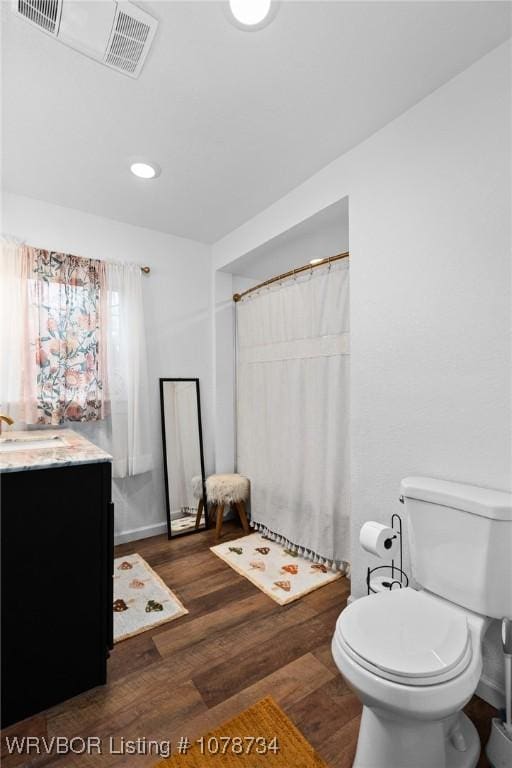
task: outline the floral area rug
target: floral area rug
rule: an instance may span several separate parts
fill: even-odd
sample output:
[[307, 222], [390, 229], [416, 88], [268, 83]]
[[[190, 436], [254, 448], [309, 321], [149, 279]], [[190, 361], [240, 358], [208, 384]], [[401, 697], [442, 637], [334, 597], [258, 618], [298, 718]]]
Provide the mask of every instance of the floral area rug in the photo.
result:
[[254, 533], [244, 537], [214, 546], [210, 550], [266, 594], [281, 605], [287, 604], [341, 577], [340, 572], [334, 572], [324, 565], [310, 561], [257, 533]]
[[161, 624], [172, 621], [188, 612], [176, 595], [172, 592], [157, 574], [139, 554], [114, 559], [114, 642], [118, 642]]

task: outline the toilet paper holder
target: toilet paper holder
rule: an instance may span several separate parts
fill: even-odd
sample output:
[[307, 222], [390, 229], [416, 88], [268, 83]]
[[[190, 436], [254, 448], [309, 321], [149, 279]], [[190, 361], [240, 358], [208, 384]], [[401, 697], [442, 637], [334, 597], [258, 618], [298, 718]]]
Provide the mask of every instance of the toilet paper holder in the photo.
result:
[[394, 532], [393, 538], [398, 538], [399, 548], [399, 554], [398, 565], [395, 564], [395, 559], [392, 559], [391, 565], [383, 565], [372, 568], [368, 567], [367, 572], [367, 595], [386, 589], [391, 590], [395, 588], [400, 588], [407, 587], [409, 582], [408, 576], [403, 570], [403, 551], [402, 522], [401, 518], [397, 513], [393, 513], [391, 517], [391, 527]]

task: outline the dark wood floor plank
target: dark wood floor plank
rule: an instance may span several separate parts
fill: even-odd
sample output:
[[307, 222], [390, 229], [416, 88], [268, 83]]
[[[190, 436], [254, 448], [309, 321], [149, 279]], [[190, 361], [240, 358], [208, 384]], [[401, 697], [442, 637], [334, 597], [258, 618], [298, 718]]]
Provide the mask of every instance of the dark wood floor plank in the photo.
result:
[[[96, 736], [101, 738], [104, 749], [103, 754], [66, 754], [40, 755], [31, 760], [30, 766], [34, 768], [53, 766], [60, 768], [85, 768], [100, 765], [104, 768], [109, 768], [119, 763], [120, 755], [110, 753], [108, 746], [112, 738], [115, 745], [119, 745], [122, 739], [166, 739], [168, 731], [196, 717], [206, 709], [201, 697], [190, 681], [175, 688], [174, 692], [169, 687], [169, 681], [161, 681], [160, 685], [153, 688], [151, 692], [141, 691], [139, 695], [127, 696], [123, 701], [116, 701], [114, 708], [108, 697], [99, 708], [93, 721], [88, 724], [83, 720], [80, 706], [71, 708], [68, 712], [63, 708], [60, 714], [48, 714], [48, 736]], [[157, 761], [154, 756], [137, 755], [130, 758], [134, 765], [150, 765]], [[77, 699], [71, 701], [72, 705]]]
[[[126, 700], [130, 700], [135, 707], [137, 700], [152, 696], [152, 692], [162, 686], [168, 691], [192, 677], [197, 671], [205, 671], [229, 656], [233, 649], [233, 636], [231, 627], [227, 627], [224, 633], [217, 636], [214, 643], [210, 636], [203, 637], [201, 642], [173, 650], [172, 654], [156, 663], [150, 668], [135, 671], [115, 681], [110, 681], [106, 687], [97, 688], [55, 708], [48, 715], [52, 732], [59, 730], [62, 735], [72, 735], [77, 732], [74, 727], [79, 719], [80, 727], [92, 727], [99, 718], [113, 718], [119, 710], [124, 708]], [[264, 639], [274, 637], [278, 629], [289, 628], [315, 615], [310, 608], [298, 604], [274, 616], [269, 616], [262, 620], [256, 628], [248, 622], [237, 629], [237, 644], [239, 648], [248, 650], [253, 647], [256, 653], [258, 643]], [[131, 639], [124, 642], [130, 643]]]
[[331, 637], [327, 643], [321, 645], [316, 649], [313, 652], [316, 657], [335, 674], [338, 675], [338, 670], [335, 663], [332, 655], [331, 646]]
[[319, 613], [334, 607], [338, 608], [338, 616], [346, 605], [348, 597], [350, 593], [350, 582], [345, 576], [333, 582], [329, 583], [323, 587], [304, 596], [301, 600], [306, 604], [310, 605]]
[[[251, 619], [236, 627], [236, 644], [234, 641], [232, 628], [228, 627], [222, 632], [218, 633], [213, 641], [211, 636], [205, 635], [201, 641], [177, 650], [173, 648], [167, 657], [158, 655], [159, 660], [155, 669], [145, 673], [140, 669], [115, 681], [110, 681], [109, 685], [115, 684], [121, 688], [139, 683], [144, 686], [146, 677], [151, 682], [153, 676], [172, 679], [174, 683], [182, 682], [196, 674], [211, 668], [233, 655], [234, 643], [238, 651], [251, 655], [256, 654], [258, 645], [266, 640], [270, 639], [283, 629], [289, 629], [315, 615], [311, 608], [298, 603], [274, 614], [259, 618], [256, 626]], [[102, 696], [104, 689], [100, 688], [91, 693], [92, 700]], [[82, 706], [82, 717], [86, 713]]]
[[332, 735], [326, 740], [317, 744], [313, 744], [321, 756], [330, 768], [351, 768], [354, 760], [356, 750], [359, 727], [359, 717], [355, 717], [339, 728], [333, 724]]
[[[127, 738], [134, 740], [141, 739], [147, 742], [153, 740], [157, 742], [171, 740], [174, 744], [181, 734], [186, 732], [186, 723], [195, 719], [202, 710], [201, 706], [197, 700], [192, 704], [177, 709], [166, 707], [153, 710], [153, 715], [138, 719], [129, 725], [120, 726], [116, 725], [114, 732], [114, 742], [118, 749], [125, 733]], [[70, 765], [74, 768], [95, 768], [99, 765], [103, 768], [117, 768], [124, 765], [128, 765], [132, 768], [142, 768], [146, 766], [154, 766], [158, 759], [158, 755], [154, 752], [147, 754], [137, 754], [131, 755], [127, 758], [119, 754], [112, 754], [107, 751], [100, 757], [83, 755], [76, 758], [71, 764], [67, 761], [52, 761], [49, 765], [58, 768], [66, 768]]]
[[[492, 718], [497, 716], [496, 710], [486, 702], [475, 696], [466, 706], [464, 710], [474, 723], [479, 734], [482, 744], [486, 744], [488, 740], [490, 732]], [[489, 768], [490, 764], [483, 751], [476, 768]]]
[[236, 654], [244, 655], [248, 658], [255, 658], [262, 643], [272, 640], [282, 631], [294, 632], [296, 626], [313, 617], [311, 609], [306, 606], [297, 606], [297, 610], [288, 610], [258, 618], [256, 622], [251, 618], [236, 628], [236, 637], [234, 637], [232, 629], [228, 628], [215, 636], [214, 640], [207, 636], [199, 643], [164, 657], [177, 668], [179, 677], [206, 674], [212, 669], [230, 659], [234, 658]]
[[174, 652], [183, 648], [188, 648], [201, 640], [206, 636], [214, 638], [216, 634], [242, 623], [251, 616], [262, 616], [274, 609], [271, 599], [258, 590], [256, 593], [236, 602], [219, 608], [178, 627], [169, 625], [169, 630], [158, 635], [155, 639], [155, 644], [160, 653], [164, 655]]
[[196, 675], [192, 679], [208, 705], [213, 706], [272, 672], [298, 658], [327, 640], [333, 630], [327, 625], [322, 614], [297, 624], [292, 631], [284, 629], [265, 642], [258, 643], [255, 654], [247, 654], [246, 652], [238, 653], [233, 645], [234, 654], [224, 662], [211, 669]]
[[44, 713], [27, 719], [2, 730], [2, 736], [0, 758], [2, 765], [8, 765], [13, 768], [16, 766], [22, 766], [26, 764], [26, 756], [13, 753], [9, 754], [8, 748], [8, 740], [16, 737], [21, 738], [35, 736], [41, 738], [48, 737], [46, 717]]
[[146, 713], [158, 708], [162, 702], [170, 706], [172, 711], [180, 709], [180, 699], [185, 706], [190, 694], [196, 700], [196, 689], [190, 680], [175, 682], [169, 665], [157, 664], [150, 667], [140, 674], [135, 673], [115, 683], [93, 689], [48, 711], [47, 716], [47, 728], [50, 735], [74, 736], [83, 731], [93, 733], [95, 728], [112, 725], [131, 718], [135, 721]]
[[336, 722], [336, 728], [341, 729], [352, 720], [360, 716], [362, 707], [357, 697], [351, 692], [342, 697], [335, 699], [327, 693], [327, 687], [335, 680], [330, 680], [307, 696], [290, 707], [287, 712], [299, 729], [315, 748], [319, 748], [331, 738], [333, 730], [333, 722]]
[[257, 588], [250, 582], [246, 578], [239, 582], [228, 583], [219, 589], [211, 591], [196, 597], [186, 600], [181, 589], [180, 592], [180, 598], [190, 612], [190, 616], [199, 616], [212, 611], [216, 610], [221, 606], [226, 607], [233, 603], [237, 603], [245, 598], [256, 594]]
[[179, 589], [207, 578], [211, 574], [215, 574], [223, 570], [219, 563], [219, 559], [207, 548], [188, 557], [182, 557], [166, 562], [158, 564], [157, 568], [159, 574], [163, 580], [172, 582], [173, 589]]
[[128, 670], [131, 674], [140, 671], [162, 659], [154, 643], [152, 633], [143, 633], [125, 641], [126, 645], [119, 644], [114, 653], [111, 654], [108, 665], [108, 678], [111, 683], [125, 676]]
[[231, 569], [226, 568], [224, 562], [212, 554], [212, 557], [222, 565], [216, 570], [208, 565], [207, 573], [200, 578], [190, 579], [188, 583], [180, 585], [180, 595], [185, 603], [216, 592], [227, 587], [231, 588], [235, 594], [238, 588], [246, 579], [235, 572]]
[[268, 675], [212, 707], [188, 723], [186, 735], [190, 738], [194, 738], [221, 724], [265, 697], [271, 695], [278, 704], [286, 711], [294, 704], [304, 698], [311, 692], [331, 679], [332, 675], [312, 654], [306, 654]]

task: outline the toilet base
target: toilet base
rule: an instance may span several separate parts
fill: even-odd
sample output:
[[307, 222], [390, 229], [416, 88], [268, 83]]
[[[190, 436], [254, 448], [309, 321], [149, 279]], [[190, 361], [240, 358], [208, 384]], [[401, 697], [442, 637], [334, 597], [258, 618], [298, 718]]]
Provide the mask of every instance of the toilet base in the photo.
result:
[[480, 742], [476, 728], [462, 711], [444, 721], [415, 720], [393, 716], [386, 712], [364, 706], [362, 716], [356, 755], [352, 768], [475, 768], [480, 754]]

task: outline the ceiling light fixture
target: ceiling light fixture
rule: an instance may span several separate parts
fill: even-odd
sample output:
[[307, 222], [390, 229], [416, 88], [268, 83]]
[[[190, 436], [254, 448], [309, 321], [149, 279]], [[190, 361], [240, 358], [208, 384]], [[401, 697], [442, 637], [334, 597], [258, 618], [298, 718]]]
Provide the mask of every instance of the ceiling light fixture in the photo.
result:
[[270, 13], [272, 5], [277, 5], [271, 0], [229, 0], [229, 8], [235, 22], [240, 27], [246, 29], [258, 29], [265, 25], [274, 15]]
[[314, 266], [324, 261], [324, 259], [322, 258], [316, 258], [309, 261], [310, 265]]
[[155, 178], [160, 175], [160, 169], [157, 165], [153, 163], [143, 162], [133, 162], [130, 166], [131, 172], [136, 176], [143, 179], [151, 179]]

